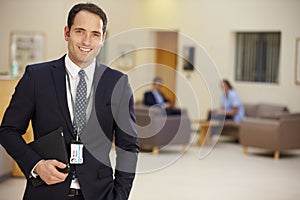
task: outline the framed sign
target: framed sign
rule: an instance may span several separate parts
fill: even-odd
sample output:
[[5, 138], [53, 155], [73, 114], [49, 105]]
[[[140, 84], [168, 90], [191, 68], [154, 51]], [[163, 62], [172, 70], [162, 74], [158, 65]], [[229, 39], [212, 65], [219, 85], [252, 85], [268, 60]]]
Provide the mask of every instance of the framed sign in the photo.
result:
[[195, 54], [195, 47], [191, 46], [184, 46], [183, 49], [183, 57], [184, 61], [183, 66], [183, 70], [188, 71], [192, 71], [194, 70]]
[[123, 70], [128, 70], [134, 67], [135, 63], [134, 64], [135, 58], [134, 47], [130, 45], [121, 45], [119, 49], [120, 49], [120, 55], [119, 60], [118, 67]]
[[300, 38], [297, 38], [296, 40], [295, 53], [296, 51], [295, 58], [295, 83], [298, 85], [300, 85]]
[[14, 77], [22, 75], [25, 69], [26, 65], [38, 62], [41, 62], [44, 56], [44, 48], [45, 44], [44, 43], [45, 38], [44, 34], [40, 33], [32, 32], [25, 32], [20, 31], [16, 32], [12, 32], [10, 35], [10, 58], [9, 62], [11, 67], [11, 76]]

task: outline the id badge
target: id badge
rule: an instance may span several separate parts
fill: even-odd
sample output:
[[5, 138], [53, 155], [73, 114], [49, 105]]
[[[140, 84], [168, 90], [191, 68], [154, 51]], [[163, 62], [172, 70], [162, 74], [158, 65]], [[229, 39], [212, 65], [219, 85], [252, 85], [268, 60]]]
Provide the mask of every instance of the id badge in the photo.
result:
[[73, 141], [71, 144], [70, 162], [70, 164], [83, 164], [83, 144], [81, 142], [77, 141]]

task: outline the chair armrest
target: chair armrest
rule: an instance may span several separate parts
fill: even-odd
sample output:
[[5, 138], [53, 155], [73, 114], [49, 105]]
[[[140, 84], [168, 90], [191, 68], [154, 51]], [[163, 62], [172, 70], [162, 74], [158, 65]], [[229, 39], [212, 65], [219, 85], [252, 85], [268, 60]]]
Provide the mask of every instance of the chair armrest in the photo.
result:
[[280, 139], [280, 148], [283, 149], [299, 148], [300, 146], [300, 131], [299, 133], [300, 127], [300, 114], [299, 116], [293, 115], [294, 116], [290, 116], [287, 118], [282, 118], [280, 121], [280, 125], [279, 129], [280, 135], [279, 141]]
[[252, 118], [247, 118], [240, 122], [240, 128], [239, 132], [240, 142], [243, 146], [250, 146], [259, 147], [263, 148], [276, 149], [279, 143], [279, 124], [280, 126], [279, 120], [262, 119]]

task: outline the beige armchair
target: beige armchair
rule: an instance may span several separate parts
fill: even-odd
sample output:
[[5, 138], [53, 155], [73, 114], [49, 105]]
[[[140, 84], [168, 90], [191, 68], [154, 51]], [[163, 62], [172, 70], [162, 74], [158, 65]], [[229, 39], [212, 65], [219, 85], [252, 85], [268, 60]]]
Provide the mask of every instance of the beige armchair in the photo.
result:
[[[245, 116], [244, 121], [250, 119], [257, 119], [258, 121], [268, 119], [278, 120], [279, 119], [281, 115], [287, 114], [289, 113], [288, 108], [284, 105], [268, 103], [260, 103], [254, 104], [248, 103], [244, 103], [245, 112]], [[231, 120], [226, 120], [224, 123], [223, 129], [222, 130], [221, 135], [230, 136], [236, 139], [236, 140], [240, 140], [240, 122], [235, 122]]]
[[240, 123], [240, 130], [239, 132], [240, 142], [243, 147], [245, 153], [247, 153], [247, 147], [254, 147], [268, 149], [274, 151], [274, 158], [277, 159], [280, 157], [280, 151], [289, 149], [293, 149], [300, 148], [300, 113], [296, 113], [294, 114], [284, 114], [279, 117], [279, 119], [274, 119], [252, 118], [248, 118], [244, 120]]
[[168, 145], [183, 145], [183, 151], [185, 151], [188, 144], [189, 144], [191, 135], [191, 129], [190, 120], [185, 110], [181, 110], [181, 115], [167, 115], [163, 109], [158, 106], [152, 106], [150, 107], [142, 105], [137, 105], [139, 106], [135, 106], [135, 111], [137, 127], [138, 139], [141, 149], [151, 148], [153, 153], [158, 153], [159, 149]]

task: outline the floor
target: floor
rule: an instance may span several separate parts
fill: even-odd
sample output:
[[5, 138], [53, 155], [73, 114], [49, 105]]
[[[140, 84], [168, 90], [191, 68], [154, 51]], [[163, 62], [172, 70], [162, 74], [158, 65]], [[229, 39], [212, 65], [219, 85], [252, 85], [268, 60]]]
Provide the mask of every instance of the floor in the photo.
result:
[[[138, 171], [131, 194], [130, 200], [163, 200], [167, 199], [174, 200], [196, 200], [200, 199], [209, 200], [300, 200], [300, 151], [296, 150], [283, 152], [279, 160], [274, 160], [271, 152], [260, 149], [249, 149], [248, 155], [243, 155], [241, 145], [224, 140], [214, 145], [212, 142], [201, 149], [193, 143], [184, 154], [180, 153], [181, 147], [169, 147], [161, 150], [158, 155], [154, 155], [149, 152], [142, 152], [139, 157]], [[25, 179], [13, 178], [0, 183], [0, 200], [20, 200], [25, 186]]]

